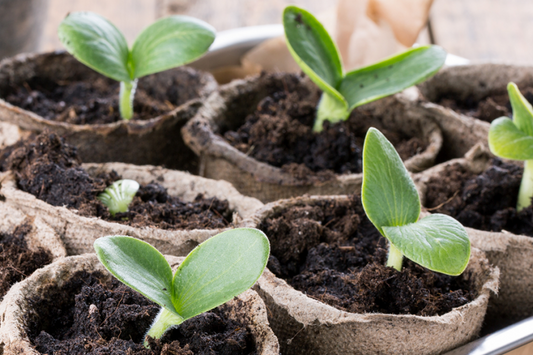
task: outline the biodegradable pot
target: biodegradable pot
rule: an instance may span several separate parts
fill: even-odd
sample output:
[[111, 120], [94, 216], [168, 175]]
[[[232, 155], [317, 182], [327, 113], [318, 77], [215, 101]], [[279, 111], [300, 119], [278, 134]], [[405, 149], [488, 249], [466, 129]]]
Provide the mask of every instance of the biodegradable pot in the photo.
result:
[[[148, 242], [165, 254], [184, 256], [200, 243], [224, 230], [220, 229], [168, 230], [151, 227], [138, 228], [93, 217], [82, 217], [73, 210], [63, 207], [56, 207], [38, 199], [34, 196], [18, 189], [13, 175], [7, 171], [3, 177], [0, 193], [5, 197], [5, 202], [31, 216], [37, 216], [43, 219], [59, 233], [66, 246], [69, 255], [93, 252], [93, 243], [97, 238], [108, 235], [126, 235], [138, 238]], [[216, 181], [192, 175], [188, 173], [151, 166], [138, 166], [120, 163], [84, 164], [83, 167], [91, 174], [115, 171], [125, 179], [132, 179], [142, 184], [147, 184], [155, 180], [168, 190], [169, 194], [179, 197], [186, 201], [192, 201], [201, 192], [205, 198], [217, 197], [222, 200], [228, 200], [230, 209], [234, 210], [233, 223], [238, 223], [242, 219], [250, 217], [252, 213], [263, 206], [261, 202], [255, 199], [241, 195], [230, 183], [223, 181]]]
[[196, 157], [184, 144], [180, 135], [180, 129], [197, 111], [203, 97], [216, 90], [217, 84], [211, 74], [197, 71], [186, 66], [141, 78], [138, 86], [163, 95], [178, 81], [187, 81], [189, 87], [195, 87], [196, 97], [160, 116], [147, 120], [124, 120], [107, 124], [92, 124], [78, 125], [48, 120], [34, 113], [14, 106], [3, 100], [11, 88], [24, 85], [27, 81], [34, 79], [43, 81], [64, 82], [71, 80], [93, 81], [102, 76], [79, 62], [67, 52], [52, 52], [41, 54], [25, 54], [6, 59], [0, 62], [0, 120], [17, 125], [22, 131], [41, 132], [46, 129], [65, 137], [68, 143], [77, 147], [81, 158], [87, 162], [125, 162], [139, 165], [143, 164], [164, 165], [168, 167], [196, 172], [198, 163]]
[[[492, 95], [507, 95], [507, 84], [513, 80], [521, 89], [533, 86], [533, 67], [512, 65], [494, 64], [478, 64], [447, 67], [428, 80], [418, 85], [423, 101], [420, 105], [420, 109], [433, 117], [442, 129], [445, 142], [449, 139], [454, 140], [460, 140], [470, 136], [479, 141], [487, 141], [490, 123], [437, 104], [441, 99], [452, 98], [468, 104], [474, 106], [484, 99]], [[458, 148], [456, 144], [450, 148], [456, 151], [455, 157], [459, 157], [474, 145]], [[501, 117], [504, 113], [497, 113], [494, 118]]]
[[[3, 344], [3, 354], [39, 354], [33, 347], [28, 337], [27, 333], [39, 315], [39, 310], [32, 308], [33, 301], [43, 297], [43, 291], [51, 285], [57, 286], [56, 292], [61, 292], [60, 288], [71, 279], [75, 273], [81, 271], [102, 273], [109, 280], [112, 276], [98, 260], [95, 254], [86, 254], [84, 255], [64, 258], [37, 271], [30, 277], [24, 281], [15, 285], [8, 293], [0, 305], [0, 314], [3, 321], [0, 327], [0, 338]], [[257, 354], [266, 355], [274, 355], [279, 354], [278, 341], [268, 324], [265, 305], [254, 291], [249, 290], [228, 302], [243, 302], [247, 305], [246, 309], [228, 316], [238, 319], [243, 319], [248, 323], [257, 348]], [[174, 271], [184, 259], [171, 256], [166, 256]], [[47, 294], [46, 297], [51, 298], [55, 295]]]
[[[297, 354], [440, 354], [474, 339], [480, 331], [491, 291], [496, 292], [498, 288], [498, 270], [490, 267], [484, 253], [476, 249], [472, 249], [471, 259], [465, 273], [472, 272], [478, 292], [476, 299], [441, 316], [428, 317], [409, 315], [399, 315], [375, 313], [359, 314], [343, 311], [311, 298], [296, 290], [267, 269], [254, 288], [263, 299], [269, 311], [269, 320], [280, 342], [281, 352], [288, 355]], [[349, 200], [347, 196], [306, 196], [297, 198], [273, 202], [266, 205], [243, 225], [256, 228], [263, 220], [291, 206], [301, 203], [310, 203], [314, 201], [335, 199], [340, 202]]]
[[[305, 177], [299, 178], [284, 171], [280, 168], [259, 161], [237, 150], [219, 135], [227, 129], [235, 129], [242, 125], [247, 115], [253, 112], [262, 99], [276, 91], [286, 90], [285, 76], [290, 74], [277, 73], [233, 81], [209, 96], [204, 105], [192, 119], [182, 129], [183, 138], [186, 143], [200, 158], [200, 175], [215, 179], [223, 179], [229, 181], [243, 194], [255, 197], [264, 202], [307, 194], [319, 195], [353, 193], [360, 190], [362, 174], [349, 174], [337, 175], [332, 179], [321, 183], [311, 182]], [[405, 162], [407, 168], [412, 171], [421, 171], [433, 165], [442, 144], [442, 136], [439, 128], [432, 120], [419, 114], [411, 114], [409, 104], [400, 102], [396, 97], [390, 97], [364, 106], [375, 121], [388, 128], [410, 137], [417, 137], [428, 144], [424, 151], [412, 157]], [[299, 83], [312, 93], [316, 93], [318, 89], [308, 78], [302, 78]]]
[[[500, 269], [500, 290], [497, 295], [491, 296], [486, 321], [488, 327], [497, 328], [517, 322], [533, 315], [533, 297], [531, 293], [533, 286], [533, 276], [531, 272], [533, 256], [533, 237], [517, 235], [506, 231], [498, 232], [490, 232], [470, 228], [466, 228], [473, 246], [485, 252], [490, 262]], [[456, 159], [436, 166], [428, 170], [413, 176], [415, 183], [419, 188], [422, 204], [425, 205], [427, 186], [428, 181], [435, 177], [440, 178], [451, 165], [458, 164], [467, 171], [476, 174], [484, 172], [490, 165], [492, 156], [484, 145], [476, 145], [463, 159]]]

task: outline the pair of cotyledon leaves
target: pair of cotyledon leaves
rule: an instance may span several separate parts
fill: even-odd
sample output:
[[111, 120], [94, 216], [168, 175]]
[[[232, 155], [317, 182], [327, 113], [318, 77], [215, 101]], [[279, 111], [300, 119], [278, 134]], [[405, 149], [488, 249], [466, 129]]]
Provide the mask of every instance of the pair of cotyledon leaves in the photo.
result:
[[433, 214], [418, 221], [421, 208], [418, 192], [401, 159], [391, 143], [376, 128], [370, 128], [366, 136], [363, 151], [363, 169], [362, 202], [367, 216], [380, 232], [393, 245], [405, 256], [415, 262], [431, 270], [451, 275], [460, 275], [467, 266], [470, 255], [470, 242], [464, 227], [452, 217], [440, 214]]
[[221, 305], [251, 287], [258, 279], [266, 266], [270, 250], [269, 241], [260, 230], [246, 228], [239, 228], [220, 233], [197, 246], [186, 258], [173, 275], [170, 265], [159, 251], [147, 243], [134, 238], [123, 236], [112, 236], [100, 238], [93, 244], [100, 261], [117, 279], [159, 305], [182, 321], [193, 317]]
[[76, 12], [68, 15], [61, 23], [58, 30], [59, 37], [69, 53], [73, 54], [79, 61], [105, 76], [121, 82], [131, 82], [140, 77], [169, 69], [191, 62], [204, 54], [215, 39], [215, 29], [203, 21], [187, 16], [172, 16], [156, 21], [141, 32], [130, 49], [122, 33], [110, 22], [101, 16], [90, 12]]
[[533, 159], [533, 109], [531, 105], [520, 92], [516, 84], [510, 82], [507, 88], [512, 108], [513, 116], [513, 120], [507, 117], [500, 117], [492, 122], [489, 132], [489, 145], [492, 152], [497, 156], [508, 159], [525, 161]]
[[[444, 63], [446, 58], [446, 52], [439, 46], [421, 46], [369, 66], [351, 71], [345, 74], [337, 47], [321, 23], [310, 13], [300, 8], [293, 6], [288, 6], [283, 12], [283, 22], [288, 48], [294, 58], [303, 71], [330, 97], [330, 101], [337, 102], [333, 105], [328, 105], [330, 110], [335, 111], [335, 107], [346, 114], [336, 120], [346, 119], [350, 112], [356, 107], [383, 97], [391, 95], [423, 81], [437, 72]], [[331, 122], [335, 120], [328, 118]]]

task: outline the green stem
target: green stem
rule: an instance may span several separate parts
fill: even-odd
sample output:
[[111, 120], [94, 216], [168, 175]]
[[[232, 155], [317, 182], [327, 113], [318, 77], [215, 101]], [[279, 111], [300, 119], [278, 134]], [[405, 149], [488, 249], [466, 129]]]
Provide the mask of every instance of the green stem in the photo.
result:
[[337, 98], [325, 92], [322, 95], [322, 96], [318, 105], [317, 112], [317, 116], [314, 124], [313, 131], [316, 132], [322, 132], [323, 122], [327, 120], [334, 123], [345, 120], [349, 117], [350, 113], [348, 109], [347, 103], [345, 101], [341, 101]]
[[524, 170], [519, 192], [518, 199], [517, 207], [517, 211], [521, 211], [522, 209], [527, 207], [531, 205], [531, 200], [533, 196], [533, 160], [526, 160], [524, 166]]
[[148, 331], [145, 337], [144, 346], [149, 349], [149, 346], [146, 337], [149, 336], [155, 339], [160, 339], [166, 331], [170, 328], [178, 325], [182, 323], [185, 319], [169, 311], [162, 307], [151, 327]]
[[388, 258], [386, 266], [390, 266], [394, 268], [399, 271], [402, 269], [403, 255], [393, 244], [389, 242], [389, 251]]
[[127, 82], [120, 82], [120, 91], [119, 104], [120, 114], [123, 119], [128, 120], [133, 117], [133, 100], [135, 92], [137, 85], [137, 80]]

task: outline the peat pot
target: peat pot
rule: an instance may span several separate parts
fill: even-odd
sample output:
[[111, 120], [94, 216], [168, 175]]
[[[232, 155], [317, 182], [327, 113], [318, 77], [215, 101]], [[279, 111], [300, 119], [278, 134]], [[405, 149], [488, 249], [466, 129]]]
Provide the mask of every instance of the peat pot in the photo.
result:
[[216, 90], [217, 84], [211, 74], [186, 67], [181, 67], [140, 78], [134, 101], [134, 117], [131, 121], [121, 120], [118, 113], [118, 97], [119, 83], [104, 77], [79, 62], [68, 53], [61, 51], [41, 54], [23, 54], [0, 61], [0, 120], [17, 126], [23, 131], [40, 132], [46, 129], [64, 136], [69, 143], [78, 147], [82, 159], [87, 162], [120, 162], [158, 165], [195, 172], [198, 164], [194, 154], [183, 143], [180, 133], [181, 128], [196, 112], [201, 103], [202, 98]]
[[533, 315], [533, 277], [530, 272], [533, 266], [533, 229], [531, 225], [532, 206], [519, 213], [515, 212], [516, 202], [523, 169], [517, 162], [502, 161], [493, 157], [485, 146], [477, 145], [464, 158], [452, 160], [434, 167], [424, 172], [414, 175], [414, 180], [420, 191], [422, 204], [430, 212], [448, 214], [459, 220], [467, 229], [472, 245], [484, 251], [491, 263], [500, 269], [500, 290], [498, 294], [491, 296], [486, 322], [487, 328], [493, 330], [515, 323]]
[[[270, 237], [272, 254], [268, 267], [254, 288], [264, 300], [268, 310], [270, 323], [280, 342], [281, 352], [285, 354], [440, 354], [473, 340], [481, 329], [490, 294], [498, 289], [498, 270], [490, 266], [482, 251], [473, 248], [467, 269], [461, 276], [454, 278], [432, 272], [405, 260], [402, 272], [383, 266], [387, 250], [377, 248], [369, 259], [369, 236], [379, 234], [363, 214], [349, 215], [350, 209], [362, 211], [358, 196], [306, 196], [270, 203], [256, 213], [246, 226], [260, 227]], [[418, 305], [427, 311], [428, 304], [419, 295], [424, 294], [428, 302], [439, 292], [428, 297], [427, 288], [419, 289], [417, 284], [435, 277], [448, 282], [447, 296], [471, 294], [471, 300], [462, 300], [461, 306], [451, 308], [444, 313], [430, 316], [371, 311], [357, 312], [349, 310], [367, 302], [371, 310], [396, 306], [415, 310]], [[396, 288], [402, 289], [403, 295], [392, 300], [385, 298]], [[469, 284], [470, 291], [456, 291], [453, 286], [462, 282]], [[287, 281], [276, 276], [296, 271], [296, 276], [289, 276]], [[420, 275], [417, 281], [412, 284], [407, 274]], [[299, 291], [288, 283], [296, 286], [309, 285], [305, 292]], [[373, 290], [373, 301], [366, 301], [369, 290]], [[340, 296], [339, 290], [350, 295], [344, 298]], [[385, 246], [381, 238], [377, 245]], [[378, 275], [369, 280], [366, 275]], [[349, 234], [353, 239], [342, 239]], [[421, 275], [434, 275], [426, 278]]]
[[[144, 307], [141, 312], [132, 311], [141, 309], [136, 300], [147, 303], [144, 297], [124, 287], [114, 301], [110, 291], [104, 291], [104, 301], [96, 299], [84, 309], [85, 314], [73, 314], [74, 303], [78, 310], [83, 307], [82, 301], [91, 300], [91, 294], [84, 296], [84, 284], [89, 286], [100, 283], [91, 290], [102, 289], [105, 284], [111, 280], [111, 275], [98, 260], [95, 254], [85, 254], [80, 256], [67, 257], [37, 271], [29, 278], [13, 287], [0, 305], [0, 313], [3, 321], [0, 327], [0, 336], [3, 346], [3, 354], [40, 354], [32, 342], [37, 338], [47, 340], [52, 336], [42, 331], [55, 335], [65, 323], [71, 325], [75, 321], [89, 319], [90, 326], [86, 327], [83, 334], [88, 336], [79, 343], [74, 342], [70, 351], [76, 352], [76, 346], [108, 354], [114, 343], [124, 344], [121, 353], [129, 353], [133, 348], [144, 349], [141, 344], [144, 333], [137, 334], [140, 330], [131, 328], [150, 326], [151, 319], [142, 313], [151, 312], [153, 307]], [[265, 305], [254, 291], [248, 290], [219, 308], [223, 318], [227, 318], [231, 322], [242, 324], [241, 328], [246, 329], [250, 344], [255, 345], [254, 354], [267, 355], [279, 354], [277, 339], [268, 325]], [[166, 256], [174, 271], [184, 258]], [[213, 315], [204, 319], [208, 322], [217, 322], [217, 317]], [[129, 325], [131, 334], [125, 334]], [[126, 321], [139, 323], [133, 326]], [[60, 314], [69, 314], [66, 316], [56, 317]], [[118, 328], [115, 335], [113, 327]], [[186, 327], [186, 322], [179, 327]], [[235, 332], [244, 331], [236, 328]], [[111, 337], [120, 338], [111, 340]], [[229, 341], [235, 341], [232, 337]]]
[[[242, 194], [257, 198], [263, 202], [307, 194], [317, 195], [354, 193], [360, 190], [362, 174], [349, 172], [361, 169], [359, 156], [365, 134], [368, 127], [373, 126], [383, 130], [390, 139], [407, 148], [413, 145], [412, 151], [406, 154], [405, 165], [411, 171], [421, 171], [433, 165], [442, 144], [441, 131], [431, 118], [411, 110], [415, 103], [396, 95], [355, 109], [347, 123], [331, 127], [324, 136], [307, 145], [303, 145], [307, 138], [300, 138], [301, 131], [309, 132], [315, 112], [320, 95], [319, 89], [309, 80], [301, 75], [275, 73], [262, 75], [243, 80], [236, 80], [224, 86], [209, 96], [204, 105], [182, 130], [184, 142], [200, 157], [200, 176], [230, 181]], [[349, 154], [346, 165], [337, 169], [349, 171], [333, 173], [331, 166], [324, 170], [333, 159]], [[249, 115], [256, 117], [269, 116], [271, 121], [263, 120], [260, 127], [247, 128], [251, 121], [242, 126]], [[254, 142], [248, 147], [237, 140], [253, 136], [264, 142], [261, 151]], [[302, 162], [290, 160], [300, 152], [307, 155]], [[270, 162], [273, 158], [284, 164], [279, 167]], [[286, 151], [279, 147], [284, 144], [289, 147]], [[334, 142], [344, 142], [337, 147]], [[239, 133], [239, 127], [246, 132]], [[236, 143], [230, 145], [229, 139]]]

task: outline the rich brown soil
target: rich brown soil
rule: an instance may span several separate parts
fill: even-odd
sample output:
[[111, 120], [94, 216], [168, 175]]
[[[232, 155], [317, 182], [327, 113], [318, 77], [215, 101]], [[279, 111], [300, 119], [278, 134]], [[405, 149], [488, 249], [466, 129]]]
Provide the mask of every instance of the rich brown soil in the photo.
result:
[[[56, 286], [51, 286], [42, 293], [48, 298], [32, 300], [32, 307], [39, 310], [37, 319], [32, 320], [29, 332], [30, 339], [38, 351], [44, 354], [144, 354], [190, 355], [195, 354], [232, 354], [236, 355], [256, 354], [253, 337], [246, 324], [227, 316], [231, 310], [231, 306], [225, 305], [188, 320], [169, 332], [160, 340], [150, 340], [150, 349], [146, 349], [142, 344], [145, 334], [159, 310], [159, 306], [114, 279], [107, 283], [102, 283], [98, 274], [90, 274], [83, 272], [76, 275], [60, 289]], [[241, 307], [247, 307], [243, 304], [237, 305]]]
[[[74, 124], [103, 124], [121, 121], [118, 104], [119, 94], [119, 82], [99, 75], [96, 80], [85, 80], [57, 81], [36, 77], [26, 82], [21, 86], [14, 86], [4, 99], [14, 105], [33, 112], [49, 120]], [[171, 75], [163, 73], [141, 78], [135, 94], [134, 103], [134, 120], [145, 120], [159, 116], [192, 99], [199, 97], [198, 90], [199, 75], [196, 71], [186, 72], [177, 72], [173, 71]]]
[[275, 91], [260, 102], [254, 112], [247, 116], [243, 124], [235, 130], [226, 131], [223, 136], [232, 146], [258, 160], [283, 169], [296, 175], [306, 176], [318, 172], [318, 180], [325, 180], [332, 177], [334, 173], [340, 174], [361, 172], [361, 150], [366, 132], [370, 126], [378, 127], [394, 145], [404, 160], [424, 150], [427, 143], [416, 138], [406, 137], [382, 127], [363, 107], [353, 111], [348, 121], [335, 124], [325, 123], [323, 131], [317, 134], [311, 130], [316, 114], [316, 109], [320, 96], [319, 91], [311, 92], [305, 87], [299, 84], [302, 78], [297, 75], [286, 75], [285, 88]]
[[[466, 115], [480, 119], [484, 121], [491, 122], [495, 119], [503, 116], [512, 117], [512, 110], [507, 92], [502, 92], [485, 98], [480, 101], [470, 99], [464, 100], [460, 100], [456, 98], [448, 96], [444, 96], [435, 102], [449, 108]], [[529, 102], [533, 102], [533, 88], [526, 88], [521, 92]]]
[[429, 181], [426, 196], [426, 206], [431, 212], [442, 213], [452, 216], [467, 227], [490, 231], [497, 231], [506, 230], [518, 234], [533, 236], [533, 207], [526, 208], [519, 212], [516, 211], [516, 206], [523, 168], [512, 164], [505, 163], [498, 159], [494, 159], [491, 166], [481, 174], [475, 175], [466, 171], [458, 164], [452, 166], [443, 173]]
[[[5, 161], [1, 163], [2, 167], [13, 170], [16, 176], [19, 188], [54, 206], [65, 206], [77, 210], [81, 216], [94, 216], [138, 227], [149, 226], [166, 229], [209, 229], [224, 228], [231, 223], [232, 213], [226, 200], [222, 201], [215, 198], [204, 199], [202, 195], [198, 195], [194, 202], [185, 202], [168, 194], [165, 188], [155, 182], [146, 185], [142, 185], [129, 208], [129, 212], [117, 214], [113, 219], [106, 208], [96, 197], [109, 185], [120, 178], [115, 172], [91, 176], [82, 168], [75, 148], [64, 143], [63, 139], [52, 133], [44, 133], [21, 143], [16, 149], [6, 148], [12, 151]], [[0, 158], [4, 155], [0, 151]]]
[[25, 239], [26, 235], [31, 232], [32, 227], [28, 220], [27, 222], [16, 227], [12, 233], [0, 233], [0, 300], [4, 297], [12, 285], [23, 280], [36, 270], [52, 262], [53, 258], [51, 252], [40, 247], [34, 250], [30, 250]]
[[386, 241], [367, 218], [361, 205], [359, 196], [351, 196], [349, 203], [342, 203], [332, 200], [324, 200], [308, 205], [301, 204], [284, 210], [262, 222], [260, 228], [269, 236], [272, 248], [268, 268], [278, 276], [285, 279], [295, 288], [318, 300], [343, 310], [358, 313], [373, 312], [397, 314], [409, 314], [425, 316], [441, 315], [474, 299], [477, 294], [471, 279], [471, 275], [465, 274], [457, 278], [429, 271], [406, 259], [401, 272], [386, 266]]

